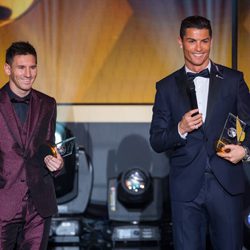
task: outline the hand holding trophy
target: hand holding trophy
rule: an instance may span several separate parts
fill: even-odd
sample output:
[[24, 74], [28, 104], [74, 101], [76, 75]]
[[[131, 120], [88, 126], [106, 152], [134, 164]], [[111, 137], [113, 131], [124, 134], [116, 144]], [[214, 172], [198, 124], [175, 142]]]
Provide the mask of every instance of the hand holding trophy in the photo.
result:
[[55, 144], [56, 145], [49, 145], [51, 152], [54, 157], [57, 157], [57, 155], [56, 148], [57, 150], [61, 156], [61, 157], [65, 158], [67, 156], [71, 155], [73, 151], [75, 143], [75, 137], [70, 137], [60, 142]]
[[237, 117], [231, 113], [229, 113], [226, 121], [224, 125], [224, 127], [218, 140], [216, 143], [216, 151], [219, 152], [224, 152], [223, 148], [224, 148], [225, 145], [230, 144], [234, 144], [236, 145], [241, 143], [241, 141], [243, 141], [245, 134], [246, 123], [241, 120]]

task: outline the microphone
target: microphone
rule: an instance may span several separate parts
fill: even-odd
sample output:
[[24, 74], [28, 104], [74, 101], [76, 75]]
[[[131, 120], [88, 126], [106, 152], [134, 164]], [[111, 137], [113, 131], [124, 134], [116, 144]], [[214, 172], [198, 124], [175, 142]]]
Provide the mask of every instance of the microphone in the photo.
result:
[[[187, 93], [189, 97], [191, 106], [191, 109], [197, 109], [198, 107], [196, 95], [195, 86], [193, 80], [188, 80], [187, 83]], [[197, 112], [192, 115], [193, 116], [194, 116], [198, 114], [200, 112]]]

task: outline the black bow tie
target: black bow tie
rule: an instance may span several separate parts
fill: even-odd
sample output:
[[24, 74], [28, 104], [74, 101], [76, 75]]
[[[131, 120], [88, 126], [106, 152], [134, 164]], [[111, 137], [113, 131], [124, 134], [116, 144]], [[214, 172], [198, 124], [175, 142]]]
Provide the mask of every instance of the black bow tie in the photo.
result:
[[210, 76], [209, 70], [207, 68], [203, 70], [198, 73], [187, 72], [188, 81], [189, 80], [193, 80], [197, 77], [199, 76], [202, 77], [209, 78]]
[[30, 97], [21, 98], [15, 97], [14, 96], [11, 100], [12, 103], [23, 103], [28, 105], [30, 101]]

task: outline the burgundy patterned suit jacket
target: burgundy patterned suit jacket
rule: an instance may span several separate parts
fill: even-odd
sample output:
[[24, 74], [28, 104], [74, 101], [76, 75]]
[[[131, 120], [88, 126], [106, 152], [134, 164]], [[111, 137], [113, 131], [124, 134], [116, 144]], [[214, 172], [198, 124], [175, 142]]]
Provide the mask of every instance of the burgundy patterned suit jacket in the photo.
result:
[[54, 138], [56, 119], [56, 103], [54, 99], [38, 91], [32, 89], [29, 110], [27, 129], [26, 142], [22, 142], [16, 119], [17, 119], [9, 97], [3, 86], [0, 90], [0, 219], [10, 219], [14, 217], [21, 204], [22, 199], [28, 189], [31, 197], [36, 208], [40, 215], [44, 217], [50, 216], [57, 212], [57, 208], [56, 199], [53, 181], [53, 176], [46, 167], [38, 152], [40, 145], [50, 142], [54, 142]]

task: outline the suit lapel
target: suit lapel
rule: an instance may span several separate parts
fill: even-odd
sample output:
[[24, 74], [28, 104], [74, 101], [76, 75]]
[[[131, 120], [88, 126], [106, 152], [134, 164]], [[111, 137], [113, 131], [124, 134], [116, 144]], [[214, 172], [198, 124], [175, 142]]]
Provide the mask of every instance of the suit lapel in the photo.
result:
[[29, 111], [28, 120], [28, 127], [27, 132], [26, 147], [24, 148], [28, 148], [28, 146], [37, 127], [38, 122], [40, 115], [41, 104], [41, 100], [33, 90], [32, 89], [31, 96], [30, 107]]
[[184, 108], [185, 108], [185, 112], [191, 108], [190, 101], [187, 92], [187, 78], [185, 70], [185, 67], [183, 67], [179, 70], [179, 74], [176, 77], [177, 88], [178, 87], [181, 97], [180, 100], [183, 100]]
[[18, 126], [16, 119], [15, 112], [13, 108], [8, 95], [6, 91], [1, 90], [0, 93], [0, 111], [6, 123], [10, 133], [14, 139], [19, 145], [22, 149], [23, 146]]
[[220, 71], [217, 65], [215, 65], [212, 61], [211, 66], [210, 76], [209, 91], [207, 105], [207, 110], [205, 123], [205, 127], [207, 127], [207, 126], [211, 120], [213, 112], [216, 108], [216, 101], [218, 98], [220, 92], [221, 82], [224, 78], [223, 76], [223, 72]]

